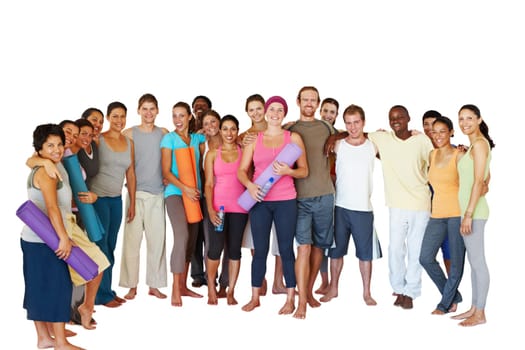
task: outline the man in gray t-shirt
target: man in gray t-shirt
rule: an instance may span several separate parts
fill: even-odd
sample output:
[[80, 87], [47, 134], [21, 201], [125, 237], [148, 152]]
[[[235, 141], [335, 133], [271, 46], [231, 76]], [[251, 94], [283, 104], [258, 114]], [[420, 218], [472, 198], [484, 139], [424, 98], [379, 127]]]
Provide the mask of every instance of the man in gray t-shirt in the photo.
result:
[[[166, 237], [165, 232], [165, 217], [164, 188], [161, 165], [161, 152], [160, 143], [162, 138], [169, 130], [155, 126], [155, 120], [159, 112], [156, 97], [150, 94], [145, 94], [139, 99], [138, 112], [141, 118], [141, 124], [124, 130], [123, 134], [133, 140], [135, 152], [136, 194], [136, 201], [135, 216], [133, 220], [125, 222], [119, 285], [130, 289], [124, 298], [130, 300], [136, 296], [139, 277], [140, 253], [141, 242], [144, 234], [147, 242], [147, 250], [146, 283], [149, 287], [148, 294], [163, 299], [167, 297], [158, 289], [167, 286], [167, 270], [165, 246]], [[125, 206], [129, 206], [128, 199]]]
[[305, 318], [307, 305], [317, 308], [321, 304], [313, 297], [313, 286], [321, 265], [324, 251], [332, 246], [333, 238], [333, 218], [335, 189], [330, 174], [330, 162], [323, 152], [325, 142], [328, 137], [336, 132], [332, 125], [324, 121], [315, 118], [315, 114], [320, 102], [319, 92], [314, 86], [304, 86], [299, 92], [297, 99], [297, 104], [300, 109], [300, 119], [289, 126], [289, 130], [300, 134], [304, 142], [309, 169], [309, 175], [303, 179], [296, 179], [295, 184], [297, 192], [297, 199], [298, 213], [295, 240], [298, 245], [296, 263], [296, 276], [299, 293], [299, 301], [297, 310], [293, 316], [297, 318]]

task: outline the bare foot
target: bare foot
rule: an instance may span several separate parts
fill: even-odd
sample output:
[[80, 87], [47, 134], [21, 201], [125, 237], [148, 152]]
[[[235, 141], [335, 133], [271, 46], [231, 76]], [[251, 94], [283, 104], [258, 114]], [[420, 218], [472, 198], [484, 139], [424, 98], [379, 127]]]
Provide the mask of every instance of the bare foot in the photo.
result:
[[261, 296], [265, 296], [267, 293], [267, 282], [266, 278], [264, 278], [260, 289], [259, 294]]
[[167, 295], [166, 295], [161, 292], [160, 292], [158, 288], [150, 288], [148, 294], [149, 295], [154, 296], [160, 299], [164, 299], [167, 298]]
[[474, 309], [471, 309], [468, 311], [457, 315], [451, 316], [451, 319], [458, 320], [462, 320], [466, 319], [470, 317], [474, 314]]
[[115, 296], [114, 300], [121, 304], [125, 303], [126, 301], [126, 299], [121, 298], [116, 295]]
[[66, 328], [65, 331], [65, 336], [68, 337], [73, 337], [77, 335], [77, 333], [71, 330]]
[[227, 299], [227, 304], [230, 305], [237, 305], [238, 303], [234, 296], [233, 290], [230, 294], [230, 292], [228, 292], [226, 297]]
[[217, 294], [217, 297], [220, 298], [226, 298], [227, 296], [226, 287], [220, 286], [219, 290]]
[[287, 294], [287, 288], [283, 285], [278, 285], [274, 284], [272, 288], [272, 294]]
[[365, 304], [369, 306], [373, 306], [377, 305], [377, 302], [370, 296], [372, 295], [364, 295], [363, 298], [365, 302]]
[[182, 307], [182, 298], [180, 293], [173, 293], [171, 299], [171, 305], [177, 307]]
[[67, 343], [59, 346], [55, 346], [55, 350], [83, 350], [85, 349], [74, 345], [70, 343]]
[[121, 306], [121, 302], [120, 304], [119, 302], [115, 300], [112, 300], [107, 303], [103, 305], [110, 308], [114, 308], [119, 307]]
[[257, 299], [251, 299], [249, 303], [243, 306], [242, 309], [244, 311], [249, 312], [260, 306], [260, 301]]
[[403, 304], [404, 300], [404, 295], [400, 294], [395, 294], [395, 293], [392, 295], [396, 296], [396, 299], [394, 303], [392, 304], [395, 306], [401, 306]]
[[287, 300], [285, 304], [283, 306], [279, 311], [278, 314], [281, 315], [287, 315], [293, 313], [294, 309], [295, 311], [295, 306], [293, 300]]
[[338, 297], [338, 292], [339, 291], [330, 289], [330, 290], [327, 291], [320, 299], [321, 302], [328, 302], [332, 299]]
[[321, 303], [316, 299], [315, 299], [313, 295], [309, 295], [308, 297], [307, 295], [307, 301], [309, 306], [313, 308], [316, 308], [321, 306]]
[[129, 300], [133, 300], [135, 297], [137, 293], [137, 289], [135, 286], [134, 288], [130, 288], [128, 292], [124, 297], [125, 299]]
[[215, 295], [208, 295], [208, 299], [207, 304], [210, 305], [218, 305], [218, 301], [216, 293]]
[[186, 287], [183, 287], [181, 290], [181, 296], [187, 296], [195, 298], [201, 298], [204, 296], [200, 294], [194, 292]]
[[39, 339], [37, 343], [37, 347], [38, 349], [42, 349], [53, 348], [55, 344], [55, 343], [53, 338], [50, 338], [46, 339]]
[[313, 293], [318, 294], [320, 294], [325, 295], [329, 290], [329, 284], [327, 283], [322, 283], [320, 287]]
[[207, 304], [210, 305], [217, 305], [218, 303], [217, 290], [216, 292], [215, 286], [209, 285], [208, 286], [208, 299]]
[[[77, 333], [69, 329], [65, 328], [65, 336], [68, 337], [72, 337], [77, 335]], [[52, 327], [53, 326], [48, 326], [48, 332], [51, 337], [54, 337], [54, 331]]]
[[81, 325], [86, 329], [91, 330], [96, 329], [96, 326], [91, 322], [92, 318], [92, 311], [87, 309], [88, 308], [83, 305], [78, 306], [78, 311], [81, 317]]
[[299, 303], [297, 310], [293, 316], [294, 318], [301, 319], [305, 319], [306, 317], [306, 307], [307, 309], [306, 303]]
[[448, 311], [451, 312], [456, 312], [458, 304], [453, 303], [449, 309]]
[[436, 309], [434, 310], [433, 310], [431, 314], [434, 315], [443, 315], [445, 314], [442, 310]]
[[484, 315], [480, 315], [476, 313], [459, 323], [460, 326], [469, 327], [487, 323], [485, 318]]

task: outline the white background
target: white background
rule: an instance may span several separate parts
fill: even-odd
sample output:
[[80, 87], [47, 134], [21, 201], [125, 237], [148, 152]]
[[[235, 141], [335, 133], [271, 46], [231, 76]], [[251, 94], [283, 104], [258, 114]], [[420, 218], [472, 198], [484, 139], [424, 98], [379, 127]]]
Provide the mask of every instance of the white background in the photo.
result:
[[[262, 306], [249, 314], [239, 308], [250, 299], [249, 252], [245, 250], [237, 292], [240, 306], [207, 306], [205, 300], [185, 299], [183, 308], [171, 307], [169, 301], [148, 297], [142, 280], [137, 298], [116, 310], [97, 307], [95, 317], [100, 324], [95, 332], [73, 327], [79, 333], [71, 342], [92, 349], [127, 348], [177, 348], [184, 344], [190, 346], [239, 349], [249, 347], [380, 347], [414, 349], [471, 348], [488, 347], [523, 348], [522, 324], [523, 228], [521, 223], [523, 192], [520, 173], [524, 91], [523, 12], [516, 1], [271, 1], [181, 1], [115, 2], [31, 1], [3, 2], [0, 6], [0, 84], [4, 129], [1, 141], [4, 244], [0, 262], [2, 277], [0, 326], [6, 342], [19, 349], [35, 348], [36, 334], [22, 307], [23, 285], [19, 239], [22, 223], [15, 215], [16, 208], [25, 200], [26, 158], [32, 153], [31, 134], [37, 124], [78, 118], [84, 109], [93, 106], [105, 111], [107, 104], [117, 99], [128, 106], [128, 127], [138, 123], [137, 100], [144, 92], [154, 93], [160, 102], [159, 124], [172, 130], [170, 106], [179, 101], [190, 102], [198, 94], [208, 95], [218, 113], [238, 116], [243, 130], [250, 126], [244, 109], [245, 97], [257, 92], [265, 96], [282, 95], [289, 103], [288, 121], [299, 117], [294, 97], [303, 85], [316, 85], [322, 97], [338, 98], [342, 110], [351, 103], [361, 105], [367, 113], [367, 129], [388, 128], [387, 111], [393, 104], [404, 104], [412, 114], [411, 129], [421, 129], [421, 116], [427, 109], [436, 109], [456, 122], [458, 109], [465, 103], [475, 103], [481, 110], [497, 146], [493, 151], [492, 177], [488, 199], [492, 214], [486, 227], [486, 252], [491, 276], [486, 325], [464, 330], [446, 316], [430, 316], [440, 296], [424, 272], [422, 297], [416, 299], [410, 312], [393, 306], [387, 266], [388, 227], [383, 198], [380, 163], [376, 170], [377, 184], [374, 195], [378, 230], [386, 257], [375, 262], [372, 291], [379, 305], [367, 308], [362, 301], [357, 262], [351, 251], [343, 271], [339, 297], [315, 310], [309, 309], [306, 321], [276, 314], [285, 297], [269, 295], [262, 299]], [[461, 290], [465, 298], [459, 309], [463, 311], [470, 306], [470, 271], [467, 264]], [[121, 296], [126, 291], [118, 287], [119, 245], [113, 285]], [[468, 144], [459, 129], [453, 142]], [[270, 258], [268, 276], [271, 284], [273, 262]], [[171, 249], [171, 232], [168, 226], [168, 254]], [[337, 128], [344, 127], [339, 117]]]

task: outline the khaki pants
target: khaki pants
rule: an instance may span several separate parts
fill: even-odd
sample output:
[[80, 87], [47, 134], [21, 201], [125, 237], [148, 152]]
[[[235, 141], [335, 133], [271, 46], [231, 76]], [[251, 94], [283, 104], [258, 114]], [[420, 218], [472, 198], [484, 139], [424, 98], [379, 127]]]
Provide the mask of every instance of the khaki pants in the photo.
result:
[[[154, 194], [142, 191], [137, 191], [136, 195], [135, 216], [132, 222], [125, 222], [122, 250], [122, 255], [119, 286], [127, 288], [132, 288], [137, 287], [139, 280], [140, 254], [140, 248], [144, 236], [146, 240], [146, 284], [152, 288], [161, 288], [167, 286], [166, 248], [165, 246], [166, 238], [166, 215], [164, 197], [164, 193]], [[126, 213], [129, 206], [129, 194], [126, 199]]]
[[[77, 246], [83, 250], [98, 266], [99, 273], [103, 272], [110, 264], [106, 256], [95, 243], [90, 241], [86, 233], [77, 225], [75, 216], [72, 214], [67, 216], [65, 220], [66, 230], [69, 236], [75, 244]], [[68, 265], [72, 281], [75, 286], [80, 286], [89, 282], [84, 279], [72, 268]]]

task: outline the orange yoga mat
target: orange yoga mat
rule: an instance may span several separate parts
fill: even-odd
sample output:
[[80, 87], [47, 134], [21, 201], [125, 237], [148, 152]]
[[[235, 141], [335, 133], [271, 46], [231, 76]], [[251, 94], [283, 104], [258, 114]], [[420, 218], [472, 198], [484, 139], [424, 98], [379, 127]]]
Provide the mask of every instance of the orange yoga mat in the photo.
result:
[[[196, 171], [197, 169], [195, 158], [194, 147], [187, 147], [185, 148], [180, 148], [175, 150], [175, 155], [177, 167], [178, 168], [179, 180], [187, 186], [197, 187]], [[191, 199], [185, 194], [183, 193], [182, 197], [187, 221], [189, 223], [196, 223], [202, 220], [203, 217], [199, 201], [195, 201]]]

